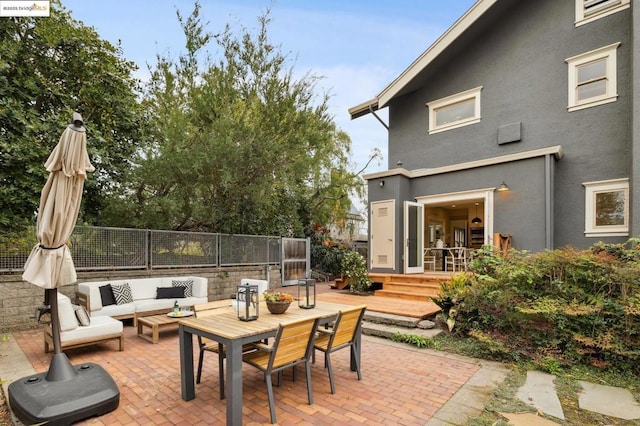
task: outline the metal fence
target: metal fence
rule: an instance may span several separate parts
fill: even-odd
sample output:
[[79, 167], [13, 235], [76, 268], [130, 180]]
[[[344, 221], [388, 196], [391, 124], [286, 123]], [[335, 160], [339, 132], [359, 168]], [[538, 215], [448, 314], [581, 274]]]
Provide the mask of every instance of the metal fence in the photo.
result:
[[[115, 228], [77, 226], [69, 239], [69, 246], [77, 270], [155, 269], [183, 267], [257, 265], [277, 265], [281, 263], [281, 237], [272, 236], [232, 235], [225, 234]], [[17, 235], [0, 234], [0, 272], [21, 271], [33, 246], [37, 243], [35, 229], [32, 227]]]

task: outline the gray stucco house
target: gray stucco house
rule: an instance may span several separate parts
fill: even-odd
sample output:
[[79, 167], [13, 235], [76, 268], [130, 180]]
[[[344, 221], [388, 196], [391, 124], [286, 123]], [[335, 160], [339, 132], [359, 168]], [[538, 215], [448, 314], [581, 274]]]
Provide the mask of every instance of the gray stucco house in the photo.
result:
[[510, 238], [513, 248], [535, 251], [565, 246], [588, 247], [599, 240], [616, 243], [640, 234], [640, 64], [640, 10], [629, 0], [479, 0], [450, 28], [376, 97], [348, 110], [354, 119], [388, 107], [388, 170], [367, 175], [371, 272], [417, 273], [424, 271], [423, 248], [434, 246], [440, 237], [446, 245], [475, 248]]

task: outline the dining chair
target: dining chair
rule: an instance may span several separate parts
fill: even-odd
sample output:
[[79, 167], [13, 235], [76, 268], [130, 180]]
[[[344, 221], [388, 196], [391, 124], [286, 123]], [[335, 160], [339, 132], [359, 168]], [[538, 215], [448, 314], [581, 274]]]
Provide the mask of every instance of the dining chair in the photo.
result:
[[[335, 321], [333, 328], [329, 329], [319, 328], [314, 343], [314, 349], [313, 360], [315, 363], [315, 349], [324, 352], [325, 367], [328, 371], [331, 393], [335, 395], [335, 388], [330, 354], [336, 351], [346, 348], [354, 348], [355, 340], [361, 326], [361, 322], [366, 309], [366, 305], [360, 305], [348, 310], [344, 310], [339, 312]], [[361, 372], [358, 357], [355, 357], [355, 363], [358, 380], [361, 380]]]
[[[224, 359], [226, 356], [226, 347], [222, 344], [201, 336], [198, 336], [199, 355], [196, 380], [197, 385], [201, 382], [204, 354], [207, 352], [216, 353], [218, 356], [218, 365], [219, 377], [220, 399], [225, 399], [224, 364]], [[221, 309], [232, 307], [232, 300], [220, 300], [201, 304], [193, 305], [194, 316], [201, 318], [214, 315], [221, 312]], [[248, 351], [255, 350], [252, 345], [247, 344], [243, 346], [243, 351]]]
[[448, 249], [449, 253], [446, 259], [446, 270], [448, 271], [450, 264], [452, 267], [452, 272], [461, 271], [466, 270], [467, 266], [467, 249], [464, 247], [455, 247]]
[[[310, 365], [309, 361], [318, 320], [316, 317], [285, 324], [280, 324], [272, 344], [254, 343], [253, 346], [258, 350], [243, 354], [243, 361], [263, 372], [267, 387], [271, 423], [276, 423], [276, 417], [272, 380], [272, 373], [279, 373], [283, 370], [301, 364], [305, 364], [308, 400], [309, 405], [313, 405]], [[280, 374], [278, 374], [278, 387], [280, 384]]]
[[430, 249], [429, 248], [425, 248], [423, 254], [425, 268], [428, 264], [431, 268], [434, 272], [436, 269], [436, 255], [432, 253]]

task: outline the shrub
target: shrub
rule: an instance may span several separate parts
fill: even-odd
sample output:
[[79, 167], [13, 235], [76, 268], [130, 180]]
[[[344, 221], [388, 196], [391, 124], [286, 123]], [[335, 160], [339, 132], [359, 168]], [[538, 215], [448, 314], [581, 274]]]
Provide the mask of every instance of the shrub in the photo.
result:
[[571, 247], [533, 254], [511, 251], [507, 257], [502, 257], [488, 248], [481, 249], [470, 266], [471, 273], [462, 277], [454, 275], [451, 282], [443, 286], [441, 292], [435, 300], [449, 317], [454, 317], [455, 333], [468, 336], [482, 336], [486, 344], [487, 336], [496, 341], [497, 347], [525, 356], [551, 369], [568, 364], [587, 364], [624, 371], [640, 372], [640, 350], [637, 343], [640, 337], [640, 250], [636, 239], [623, 246], [599, 243], [587, 250], [578, 250]]
[[371, 285], [371, 281], [368, 274], [366, 261], [364, 257], [357, 252], [352, 250], [348, 250], [344, 252], [341, 263], [341, 272], [344, 277], [349, 279], [350, 288], [352, 293], [364, 293], [368, 291]]

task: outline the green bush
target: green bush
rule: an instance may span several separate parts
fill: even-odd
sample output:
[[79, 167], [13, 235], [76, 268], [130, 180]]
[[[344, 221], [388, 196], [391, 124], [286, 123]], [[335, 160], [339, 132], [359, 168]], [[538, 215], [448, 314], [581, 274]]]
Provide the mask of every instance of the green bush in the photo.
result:
[[455, 328], [451, 327], [453, 332], [473, 338], [481, 336], [484, 341], [493, 340], [501, 359], [508, 350], [512, 358], [526, 357], [550, 369], [565, 365], [588, 364], [600, 367], [640, 373], [640, 260], [640, 247], [634, 238], [626, 244], [609, 244], [599, 243], [587, 250], [566, 248], [534, 254], [512, 251], [506, 256], [499, 256], [489, 246], [477, 251], [470, 268], [470, 273], [463, 276], [454, 276], [452, 282], [444, 286], [435, 301], [442, 307], [445, 318], [454, 317]]
[[348, 250], [344, 252], [341, 263], [341, 272], [344, 277], [349, 279], [350, 289], [352, 293], [362, 294], [368, 291], [371, 285], [371, 281], [368, 274], [366, 259], [356, 251]]

